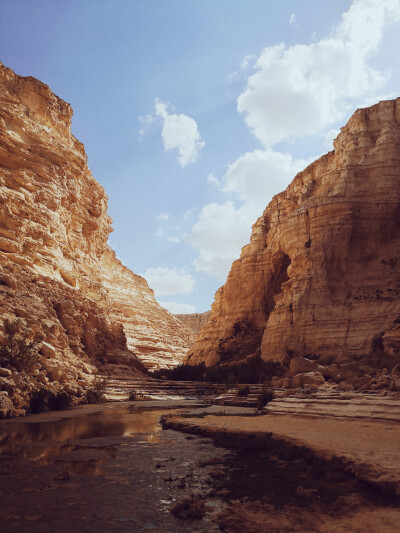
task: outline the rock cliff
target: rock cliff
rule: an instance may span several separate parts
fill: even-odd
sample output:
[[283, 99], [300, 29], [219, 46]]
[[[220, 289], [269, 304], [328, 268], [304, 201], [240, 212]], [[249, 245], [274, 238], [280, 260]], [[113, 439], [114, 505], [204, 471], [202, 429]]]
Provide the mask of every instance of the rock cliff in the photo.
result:
[[208, 321], [212, 312], [207, 311], [203, 313], [183, 314], [176, 314], [175, 317], [177, 318], [193, 331], [196, 336], [201, 329]]
[[396, 358], [400, 349], [400, 99], [382, 102], [369, 108], [357, 110], [334, 142], [334, 149], [299, 173], [285, 191], [275, 196], [254, 225], [250, 243], [242, 249], [241, 257], [233, 263], [225, 285], [217, 291], [209, 322], [203, 327], [187, 358], [190, 365], [204, 360], [208, 366], [218, 362], [233, 362], [258, 353], [265, 360], [283, 361], [294, 355], [338, 363], [368, 356]]
[[[72, 135], [70, 130], [72, 111], [70, 105], [54, 95], [46, 85], [31, 77], [21, 77], [0, 64], [0, 342], [3, 337], [3, 319], [19, 320], [32, 337], [39, 334], [42, 339], [41, 358], [35, 371], [42, 384], [56, 389], [61, 384], [67, 385], [72, 392], [79, 394], [100, 360], [123, 359], [138, 369], [144, 369], [138, 358], [143, 357], [148, 366], [170, 366], [180, 362], [193, 336], [178, 320], [157, 304], [146, 282], [121, 264], [107, 245], [108, 236], [111, 231], [111, 219], [107, 213], [107, 195], [90, 173], [83, 145]], [[23, 376], [30, 384], [22, 395], [14, 394], [14, 405], [22, 405], [30, 391], [36, 387], [36, 381]], [[22, 379], [20, 375], [14, 375], [14, 381]]]
[[192, 330], [156, 303], [153, 291], [149, 288], [145, 279], [135, 274], [121, 263], [110, 248], [106, 248], [101, 258], [101, 274], [102, 286], [107, 289], [110, 304], [109, 315], [114, 322], [122, 324], [127, 338], [128, 348], [134, 352], [149, 369], [170, 368], [182, 362], [189, 347], [195, 341], [195, 336]]

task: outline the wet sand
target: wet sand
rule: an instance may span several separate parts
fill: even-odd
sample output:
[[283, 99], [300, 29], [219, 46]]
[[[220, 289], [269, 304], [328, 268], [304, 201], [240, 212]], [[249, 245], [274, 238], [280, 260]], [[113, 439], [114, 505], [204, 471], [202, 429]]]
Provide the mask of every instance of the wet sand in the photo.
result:
[[[202, 415], [202, 409], [183, 416], [164, 417], [164, 427], [213, 438], [216, 442], [237, 448], [236, 465], [244, 461], [246, 465], [241, 468], [241, 478], [236, 477], [236, 482], [231, 492], [240, 497], [219, 514], [218, 522], [226, 533], [238, 533], [242, 531], [240, 524], [246, 523], [246, 533], [262, 533], [271, 531], [326, 532], [400, 532], [400, 506], [399, 493], [400, 467], [400, 423], [372, 420], [339, 419], [318, 416], [280, 415], [248, 416], [230, 416]], [[231, 471], [235, 472], [235, 465], [230, 465]]]

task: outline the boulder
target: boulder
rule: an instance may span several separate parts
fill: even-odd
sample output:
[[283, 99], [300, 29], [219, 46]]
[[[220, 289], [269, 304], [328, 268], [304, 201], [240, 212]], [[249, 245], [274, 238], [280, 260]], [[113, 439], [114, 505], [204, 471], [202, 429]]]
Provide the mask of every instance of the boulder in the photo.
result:
[[318, 372], [310, 372], [306, 373], [298, 374], [292, 377], [292, 386], [295, 388], [305, 388], [308, 386], [315, 386], [317, 387], [325, 383], [325, 379], [322, 375], [322, 373], [317, 371]]
[[298, 374], [302, 374], [314, 371], [318, 366], [316, 362], [312, 360], [306, 358], [300, 357], [294, 357], [290, 362], [290, 376], [294, 376]]
[[0, 368], [0, 377], [7, 377], [11, 376], [12, 372], [12, 371], [6, 368]]

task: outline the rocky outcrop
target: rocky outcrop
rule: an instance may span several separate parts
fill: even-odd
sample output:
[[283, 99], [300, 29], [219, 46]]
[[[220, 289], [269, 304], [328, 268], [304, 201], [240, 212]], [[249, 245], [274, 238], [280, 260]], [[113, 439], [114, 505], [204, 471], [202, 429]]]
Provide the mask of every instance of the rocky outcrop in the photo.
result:
[[183, 314], [176, 314], [175, 317], [177, 318], [193, 331], [196, 336], [201, 329], [208, 321], [212, 312], [207, 311], [203, 313]]
[[147, 368], [153, 369], [174, 367], [182, 361], [189, 347], [195, 341], [195, 336], [190, 328], [183, 324], [178, 319], [156, 303], [153, 291], [149, 288], [145, 279], [135, 274], [121, 263], [111, 249], [107, 248], [101, 258], [101, 272], [102, 286], [107, 289], [110, 304], [109, 315], [114, 322], [122, 324], [127, 338], [128, 348], [137, 355]]
[[139, 370], [144, 368], [138, 358], [143, 357], [149, 365], [170, 366], [181, 361], [192, 337], [191, 332], [157, 304], [146, 282], [121, 264], [107, 245], [108, 234], [112, 231], [111, 220], [107, 213], [107, 195], [90, 173], [83, 145], [72, 135], [70, 130], [72, 111], [70, 105], [54, 95], [46, 85], [31, 77], [20, 77], [0, 63], [0, 343], [4, 318], [19, 321], [31, 338], [42, 338], [40, 360], [33, 376], [13, 375], [12, 380], [25, 380], [27, 384], [15, 387], [14, 404], [20, 406], [39, 383], [49, 388], [68, 387], [76, 395], [82, 394], [82, 386], [89, 382], [100, 361], [124, 361]]
[[266, 360], [284, 361], [294, 355], [306, 357], [325, 364], [350, 362], [365, 357], [374, 357], [377, 365], [381, 357], [387, 358], [390, 370], [400, 351], [400, 98], [356, 111], [334, 142], [334, 149], [299, 173], [285, 191], [275, 196], [254, 225], [250, 243], [242, 249], [241, 257], [234, 262], [225, 285], [216, 292], [210, 320], [202, 329], [187, 358], [190, 365], [204, 360], [208, 366], [220, 362], [233, 362], [259, 353]]

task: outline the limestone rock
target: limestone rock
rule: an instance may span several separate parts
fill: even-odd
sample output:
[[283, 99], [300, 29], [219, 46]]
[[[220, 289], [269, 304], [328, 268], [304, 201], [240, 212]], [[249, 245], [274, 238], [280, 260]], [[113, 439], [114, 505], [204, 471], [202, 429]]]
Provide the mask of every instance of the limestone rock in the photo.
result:
[[40, 352], [44, 355], [50, 358], [51, 358], [55, 357], [56, 353], [56, 349], [50, 344], [44, 341], [43, 340], [40, 350]]
[[13, 410], [13, 404], [7, 393], [8, 392], [1, 392], [0, 390], [0, 419], [4, 418], [8, 418], [11, 414]]
[[179, 319], [181, 323], [182, 322], [197, 335], [201, 329], [208, 321], [212, 312], [208, 311], [203, 313], [183, 314], [176, 314], [175, 317]]
[[[40, 357], [57, 363], [46, 375], [34, 369], [12, 398], [17, 408], [26, 407], [29, 395], [38, 388], [38, 381], [55, 391], [63, 388], [68, 377], [95, 372], [101, 363], [107, 362], [107, 355], [118, 350], [133, 363], [129, 366], [140, 372], [142, 356], [149, 366], [172, 366], [180, 362], [195, 336], [175, 318], [158, 305], [146, 282], [121, 264], [107, 244], [112, 222], [107, 213], [107, 195], [90, 173], [83, 145], [71, 134], [71, 106], [53, 94], [46, 85], [31, 77], [20, 77], [0, 63], [0, 340], [4, 343], [3, 322], [5, 318], [22, 320], [31, 340], [37, 337], [43, 339]], [[78, 395], [80, 388], [71, 387]]]
[[320, 372], [310, 372], [306, 373], [298, 374], [292, 377], [292, 387], [297, 388], [303, 388], [309, 386], [315, 386], [317, 387], [325, 383], [325, 380]]
[[153, 291], [149, 288], [145, 279], [135, 274], [122, 264], [111, 249], [107, 249], [103, 254], [101, 260], [101, 276], [103, 287], [107, 288], [110, 305], [109, 315], [114, 321], [122, 324], [126, 335], [128, 348], [139, 357], [142, 362], [149, 368], [170, 368], [182, 362], [190, 345], [194, 342], [195, 336], [192, 330], [156, 303]]
[[234, 362], [258, 353], [266, 360], [284, 361], [294, 356], [306, 357], [310, 355], [326, 364], [349, 361], [371, 354], [390, 354], [394, 361], [400, 350], [400, 99], [382, 102], [366, 109], [357, 110], [334, 142], [334, 150], [323, 156], [297, 175], [285, 191], [275, 196], [254, 225], [250, 243], [243, 248], [240, 258], [233, 263], [225, 285], [216, 292], [209, 322], [203, 327], [187, 357], [189, 364], [205, 361], [207, 365], [223, 362]]
[[309, 359], [300, 357], [294, 357], [290, 362], [290, 375], [294, 376], [297, 374], [309, 372], [315, 370], [317, 367], [317, 363]]

